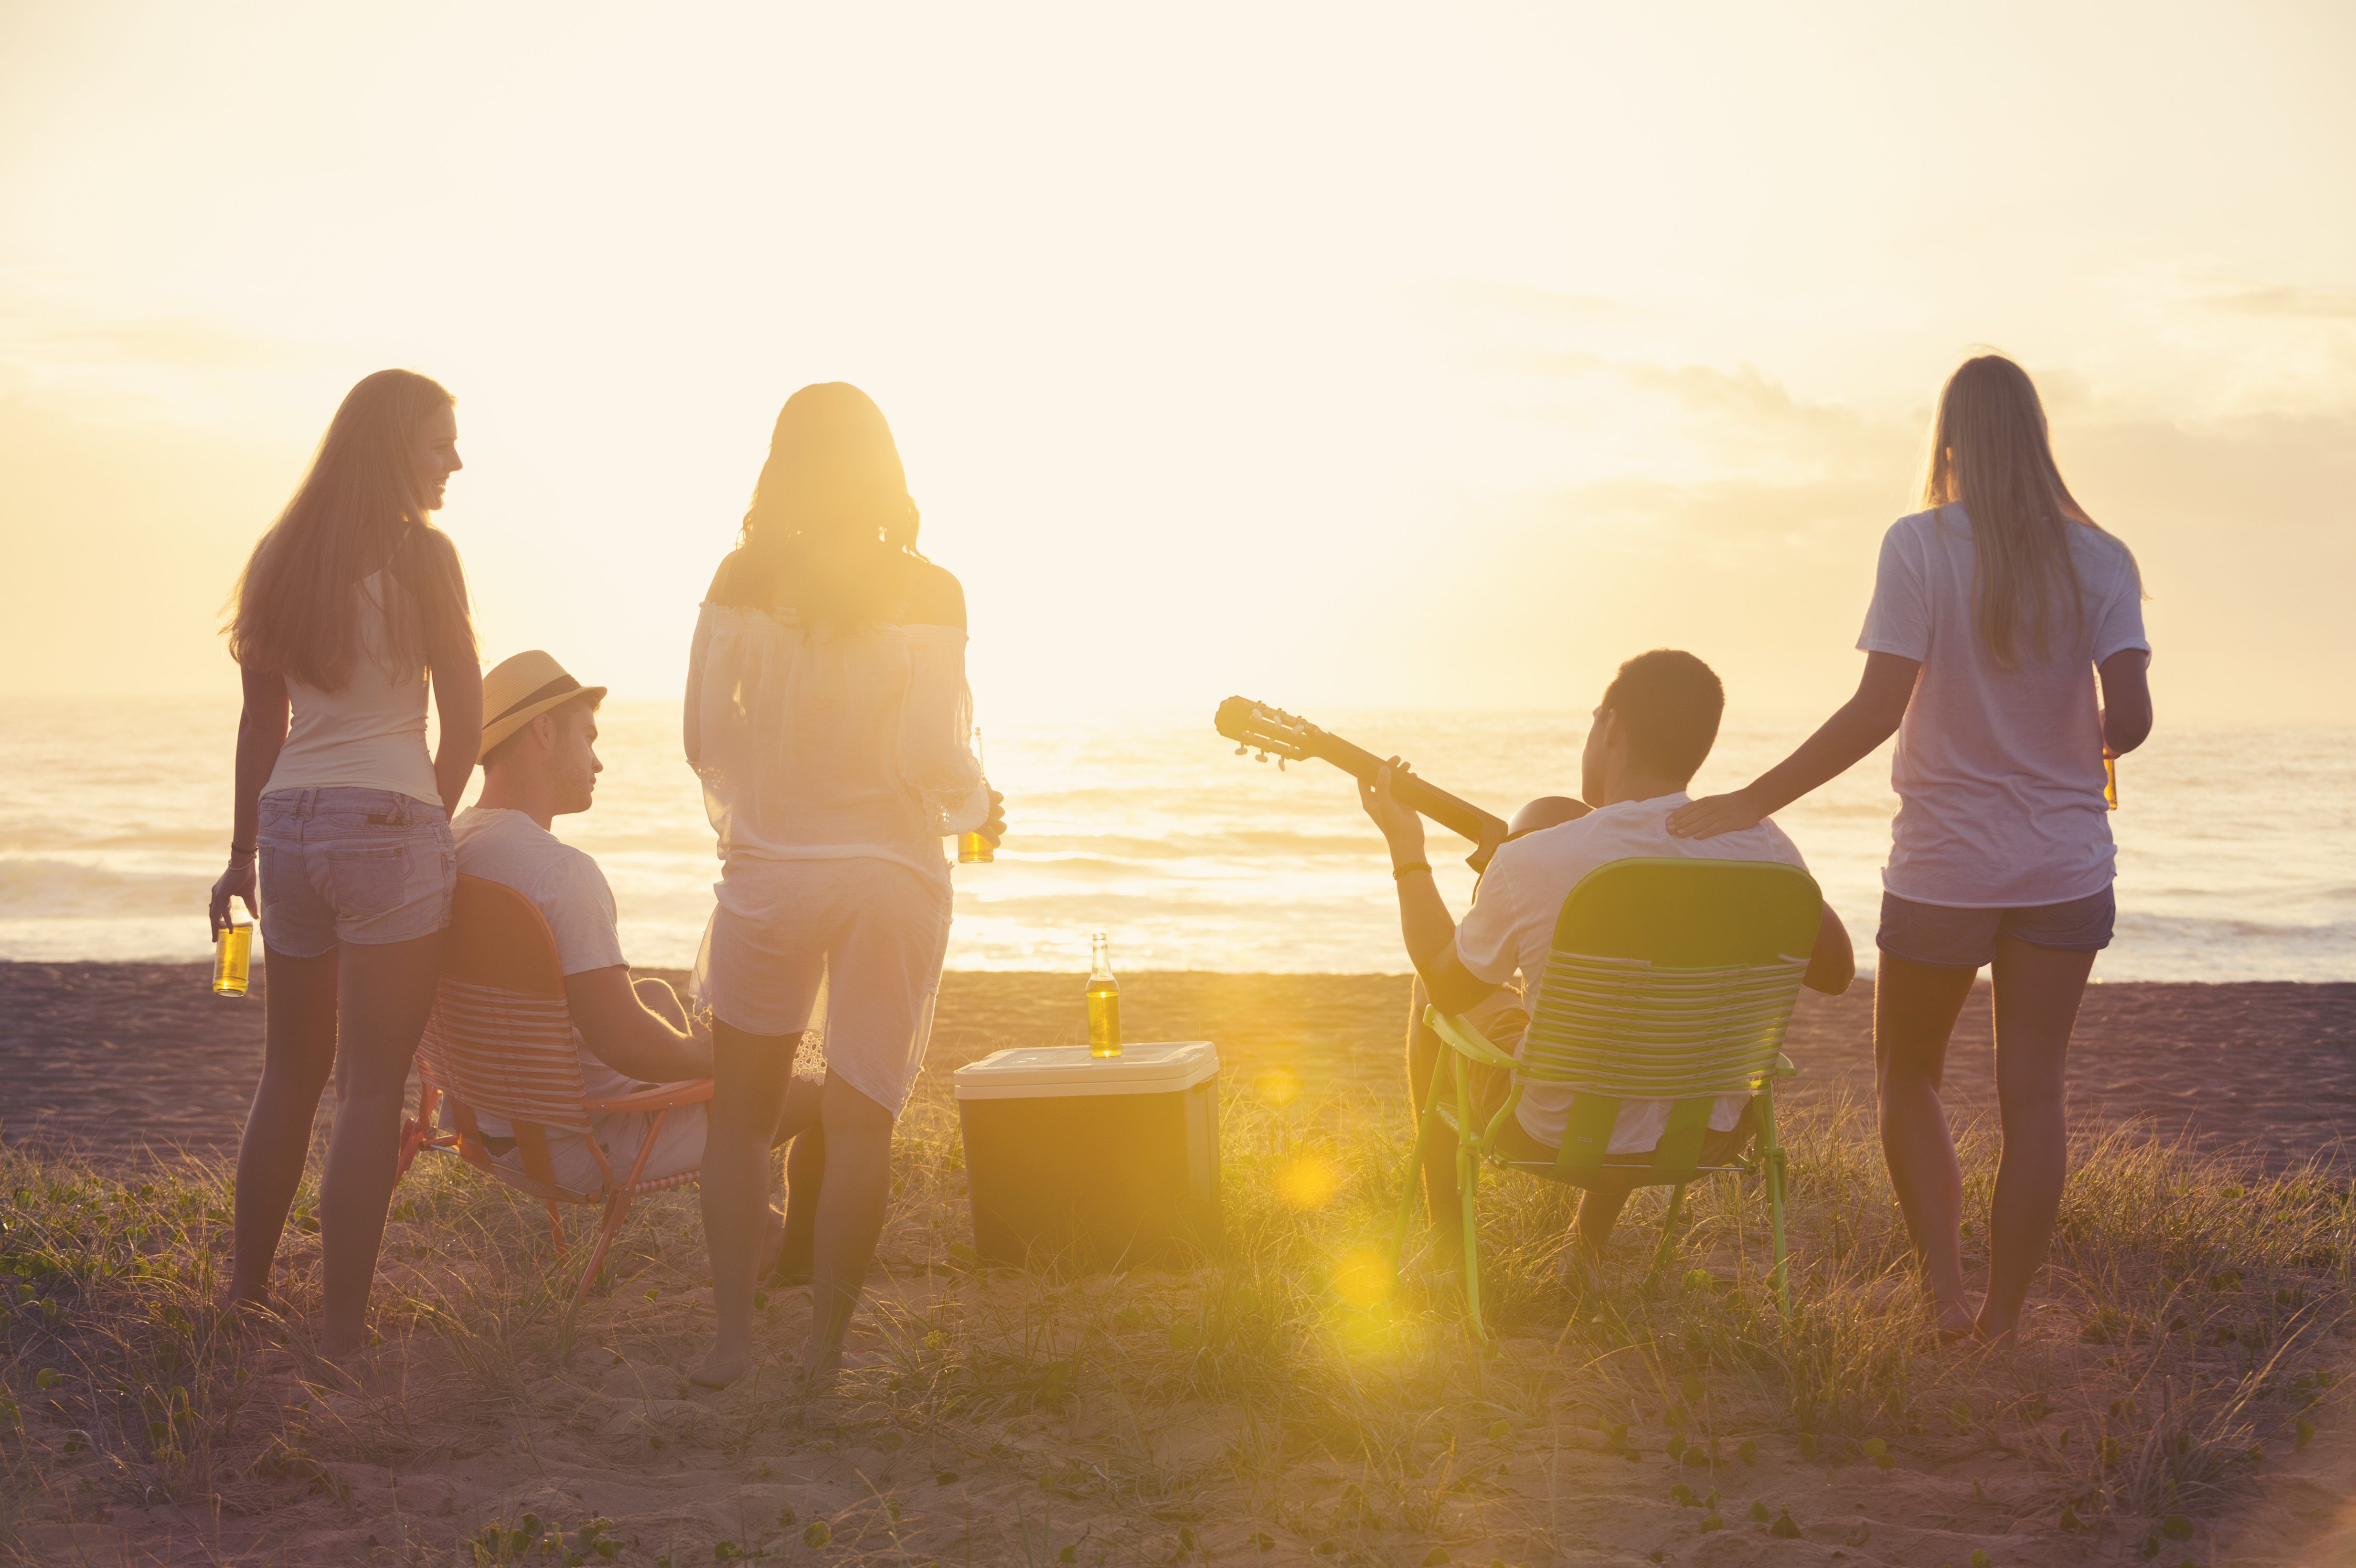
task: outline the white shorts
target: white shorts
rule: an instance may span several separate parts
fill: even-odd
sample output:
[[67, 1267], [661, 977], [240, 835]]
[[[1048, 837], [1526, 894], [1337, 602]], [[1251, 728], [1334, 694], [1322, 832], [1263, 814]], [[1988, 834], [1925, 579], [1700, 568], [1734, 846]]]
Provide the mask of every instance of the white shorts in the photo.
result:
[[695, 1009], [745, 1034], [776, 1036], [819, 1031], [828, 1071], [896, 1116], [914, 1085], [926, 1047], [950, 924], [951, 895], [946, 875], [937, 882], [898, 863], [872, 858], [731, 862], [726, 865], [698, 961], [693, 985]]

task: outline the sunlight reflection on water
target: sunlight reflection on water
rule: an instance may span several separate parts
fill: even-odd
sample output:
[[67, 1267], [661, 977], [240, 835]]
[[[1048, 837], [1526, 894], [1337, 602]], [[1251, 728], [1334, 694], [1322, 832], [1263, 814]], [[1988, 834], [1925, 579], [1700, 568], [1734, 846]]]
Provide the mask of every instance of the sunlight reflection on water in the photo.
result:
[[[1279, 770], [1241, 757], [1209, 727], [1209, 701], [1198, 719], [1144, 719], [1119, 729], [1074, 724], [992, 729], [991, 781], [1009, 796], [1010, 837], [992, 865], [958, 869], [951, 967], [1069, 970], [1083, 962], [1089, 930], [1110, 929], [1117, 969], [1398, 972], [1405, 968], [1386, 857], [1345, 775], [1317, 762]], [[2122, 766], [2120, 934], [2094, 972], [2109, 980], [2352, 979], [2356, 967], [2356, 730], [2164, 729]], [[208, 953], [202, 901], [227, 844], [232, 710], [184, 702], [15, 703], [0, 718], [0, 958], [201, 960]], [[683, 966], [693, 960], [718, 872], [695, 781], [680, 759], [673, 704], [615, 701], [601, 717], [605, 769], [593, 812], [559, 821], [559, 833], [598, 857], [617, 896], [626, 953], [642, 966]], [[1313, 716], [1373, 750], [1406, 755], [1431, 780], [1502, 815], [1537, 794], [1575, 792], [1581, 716], [1344, 712]], [[1892, 798], [1884, 752], [1780, 816], [1869, 959]], [[1734, 786], [1779, 758], [1804, 733], [1799, 725], [1730, 727], [1696, 786], [1700, 792]], [[1442, 892], [1461, 915], [1472, 887], [1458, 840], [1435, 828], [1430, 845]]]

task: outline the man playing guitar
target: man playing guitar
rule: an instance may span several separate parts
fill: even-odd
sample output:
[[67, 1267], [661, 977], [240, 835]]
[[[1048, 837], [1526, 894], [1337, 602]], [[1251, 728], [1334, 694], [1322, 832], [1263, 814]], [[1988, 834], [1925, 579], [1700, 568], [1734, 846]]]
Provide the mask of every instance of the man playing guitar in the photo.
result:
[[[1407, 1053], [1409, 1088], [1419, 1114], [1442, 1044], [1422, 1023], [1427, 1002], [1466, 1018], [1500, 1049], [1517, 1052], [1561, 907], [1580, 878], [1606, 863], [1636, 855], [1776, 861], [1804, 868], [1799, 851], [1772, 821], [1706, 840], [1672, 836], [1667, 816], [1689, 800], [1685, 789], [1714, 744], [1724, 703], [1722, 685], [1705, 662], [1687, 652], [1656, 649], [1623, 662], [1595, 708], [1581, 757], [1581, 800], [1546, 796], [1521, 808], [1491, 854], [1463, 924], [1455, 923], [1434, 883], [1425, 854], [1423, 819], [1398, 798], [1414, 780], [1407, 764], [1396, 757], [1358, 785], [1362, 805], [1389, 843], [1405, 946], [1416, 971]], [[1552, 1161], [1562, 1138], [1571, 1090], [1558, 1084], [1527, 1082], [1514, 1118], [1499, 1132], [1500, 1149], [1515, 1160]], [[1461, 1217], [1451, 1149], [1435, 1146], [1425, 1160], [1425, 1188], [1441, 1258], [1461, 1258]], [[1632, 1185], [1608, 1181], [1583, 1193], [1571, 1262], [1597, 1264]], [[1845, 991], [1856, 973], [1850, 938], [1828, 904], [1803, 983], [1831, 995]], [[1608, 1147], [1612, 1155], [1650, 1154], [1666, 1127], [1667, 1101], [1628, 1100], [1622, 1106]], [[1740, 1152], [1751, 1135], [1747, 1096], [1722, 1096], [1711, 1116], [1702, 1163], [1724, 1164]], [[1472, 1067], [1481, 1113], [1493, 1115], [1511, 1088], [1505, 1072]]]

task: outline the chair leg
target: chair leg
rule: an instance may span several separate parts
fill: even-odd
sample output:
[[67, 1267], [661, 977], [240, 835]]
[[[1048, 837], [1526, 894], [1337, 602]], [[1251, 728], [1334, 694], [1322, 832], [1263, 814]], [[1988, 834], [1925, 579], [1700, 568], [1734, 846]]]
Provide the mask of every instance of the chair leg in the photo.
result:
[[1674, 1250], [1677, 1224], [1681, 1215], [1682, 1202], [1687, 1184], [1678, 1183], [1672, 1189], [1658, 1240], [1650, 1264], [1643, 1281], [1643, 1289], [1650, 1291], [1662, 1278]]
[[1788, 1198], [1788, 1161], [1778, 1138], [1770, 1084], [1760, 1098], [1762, 1107], [1761, 1152], [1764, 1165], [1771, 1219], [1772, 1251], [1773, 1262], [1771, 1280], [1783, 1316], [1788, 1321], [1793, 1316], [1786, 1239], [1786, 1209]]
[[403, 1122], [396, 1170], [396, 1183], [404, 1176], [421, 1148], [431, 1137], [434, 1108], [439, 1097], [438, 1090], [430, 1086], [421, 1085], [418, 1112], [415, 1117]]
[[578, 1315], [598, 1274], [612, 1241], [626, 1219], [631, 1205], [631, 1196], [627, 1189], [620, 1189], [609, 1196], [597, 1242], [581, 1279], [568, 1316]]

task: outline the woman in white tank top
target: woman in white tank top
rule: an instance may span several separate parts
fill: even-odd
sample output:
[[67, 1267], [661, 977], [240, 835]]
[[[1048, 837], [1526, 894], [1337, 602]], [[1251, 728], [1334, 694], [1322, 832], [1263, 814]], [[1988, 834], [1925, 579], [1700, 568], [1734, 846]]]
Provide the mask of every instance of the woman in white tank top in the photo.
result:
[[[429, 521], [459, 462], [452, 396], [423, 375], [388, 370], [361, 380], [345, 398], [294, 499], [254, 549], [237, 588], [229, 637], [243, 679], [230, 866], [213, 888], [209, 918], [218, 932], [235, 897], [257, 907], [264, 948], [265, 1063], [241, 1146], [237, 1170], [233, 1305], [267, 1311], [272, 1261], [304, 1166], [318, 1099], [333, 1069], [337, 1103], [318, 1204], [325, 1283], [317, 1343], [337, 1353], [367, 1339], [366, 1306], [394, 1175], [399, 1124], [410, 1063], [434, 999], [456, 872], [448, 819], [472, 770], [481, 727], [481, 682], [463, 575], [454, 546]], [[429, 757], [424, 736], [429, 687], [439, 713], [442, 749]]]

